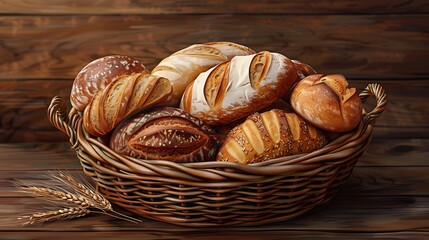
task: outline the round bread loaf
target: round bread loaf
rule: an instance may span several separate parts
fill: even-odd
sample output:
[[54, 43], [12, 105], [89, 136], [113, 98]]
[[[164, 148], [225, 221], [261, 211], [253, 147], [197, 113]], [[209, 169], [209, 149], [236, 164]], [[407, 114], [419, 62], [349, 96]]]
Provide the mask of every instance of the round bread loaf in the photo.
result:
[[72, 106], [77, 110], [83, 112], [91, 100], [98, 91], [104, 89], [111, 81], [117, 77], [125, 74], [140, 73], [148, 73], [148, 71], [140, 61], [131, 57], [118, 55], [113, 55], [100, 58], [93, 61], [88, 64], [79, 72], [74, 81], [72, 87], [70, 98]]
[[329, 75], [325, 76], [321, 74], [315, 74], [307, 77], [300, 81], [293, 89], [290, 96], [290, 102], [295, 111], [312, 124], [326, 131], [337, 133], [350, 131], [356, 127], [361, 120], [362, 114], [362, 103], [355, 88], [348, 88], [348, 83], [344, 76], [339, 74]]
[[119, 153], [130, 156], [135, 158], [157, 160], [168, 160], [176, 162], [188, 162], [209, 161], [214, 160], [221, 143], [212, 129], [200, 120], [194, 117], [181, 109], [169, 107], [165, 107], [150, 111], [144, 111], [128, 119], [119, 125], [112, 134], [110, 142], [110, 148]]

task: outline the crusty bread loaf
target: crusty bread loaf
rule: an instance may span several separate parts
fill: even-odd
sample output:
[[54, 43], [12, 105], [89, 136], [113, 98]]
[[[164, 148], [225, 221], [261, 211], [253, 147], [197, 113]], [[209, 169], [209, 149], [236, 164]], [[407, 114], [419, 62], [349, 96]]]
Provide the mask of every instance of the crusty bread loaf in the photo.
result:
[[355, 128], [361, 120], [362, 114], [362, 103], [355, 88], [348, 88], [348, 83], [344, 76], [339, 74], [325, 76], [321, 74], [307, 76], [297, 84], [292, 91], [290, 98], [291, 104], [295, 111], [312, 124], [324, 130], [332, 132], [346, 132]]
[[307, 76], [311, 75], [316, 74], [316, 71], [309, 65], [305, 63], [298, 60], [292, 60], [292, 61], [295, 65], [298, 71], [298, 74], [301, 79], [305, 78]]
[[72, 106], [77, 110], [83, 112], [93, 97], [98, 91], [103, 89], [115, 78], [124, 74], [141, 73], [148, 73], [148, 72], [144, 65], [138, 60], [131, 57], [118, 55], [111, 56], [108, 56], [94, 60], [85, 66], [78, 74], [73, 83], [70, 98]]
[[236, 56], [230, 61], [218, 65], [207, 71], [200, 74], [188, 87], [183, 95], [181, 103], [181, 108], [189, 112], [193, 115], [212, 125], [223, 125], [244, 117], [269, 105], [288, 94], [293, 85], [300, 80], [297, 70], [293, 62], [281, 54], [264, 51], [257, 54], [245, 56]]
[[96, 94], [84, 112], [83, 120], [85, 128], [89, 133], [95, 136], [102, 136], [108, 133], [126, 117], [136, 111], [159, 103], [165, 101], [172, 90], [171, 84], [167, 79], [148, 74], [135, 73], [130, 75], [123, 75], [117, 78]]
[[182, 97], [183, 93], [188, 85], [192, 81], [201, 73], [218, 64], [228, 60], [235, 56], [242, 55], [247, 55], [255, 53], [254, 51], [247, 47], [237, 44], [229, 42], [211, 42], [213, 43], [197, 44], [193, 45], [174, 53], [170, 56], [164, 59], [152, 70], [152, 74], [169, 79], [173, 87], [173, 93], [166, 105], [173, 106], [178, 106]]
[[228, 135], [225, 141], [221, 147], [217, 156], [217, 161], [228, 161], [243, 164], [248, 164], [260, 162], [275, 158], [311, 152], [321, 148], [328, 142], [321, 131], [317, 129], [295, 113], [277, 109], [274, 109], [263, 113], [255, 113], [248, 117], [246, 121], [233, 129]]
[[178, 108], [165, 107], [154, 110], [145, 110], [131, 117], [118, 126], [113, 133], [110, 142], [110, 147], [115, 151], [122, 154], [141, 159], [168, 160], [176, 162], [188, 162], [209, 161], [214, 160], [221, 143], [212, 129], [200, 120], [194, 117], [188, 113]]

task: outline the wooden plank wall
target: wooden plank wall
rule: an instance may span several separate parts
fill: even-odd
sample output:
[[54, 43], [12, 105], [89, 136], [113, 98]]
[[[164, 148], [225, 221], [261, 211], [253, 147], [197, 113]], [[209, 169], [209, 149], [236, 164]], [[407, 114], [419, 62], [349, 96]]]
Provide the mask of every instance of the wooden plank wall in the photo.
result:
[[310, 64], [320, 73], [343, 73], [360, 91], [370, 82], [380, 82], [388, 92], [390, 103], [388, 110], [377, 122], [375, 137], [429, 137], [429, 111], [427, 107], [427, 95], [429, 88], [429, 3], [425, 0], [365, 0], [325, 1], [305, 0], [301, 1], [253, 0], [228, 1], [170, 0], [163, 1], [143, 0], [138, 1], [118, 0], [79, 1], [58, 0], [54, 1], [40, 0], [0, 0], [0, 142], [15, 142], [66, 141], [67, 137], [50, 125], [46, 117], [46, 109], [53, 95], [60, 95], [67, 99], [74, 77], [84, 65], [96, 58], [112, 54], [130, 55], [142, 60], [149, 69], [153, 68], [161, 59], [178, 50], [194, 43], [213, 41], [232, 41], [246, 45], [258, 51], [265, 50], [280, 52], [294, 59], [299, 59]]

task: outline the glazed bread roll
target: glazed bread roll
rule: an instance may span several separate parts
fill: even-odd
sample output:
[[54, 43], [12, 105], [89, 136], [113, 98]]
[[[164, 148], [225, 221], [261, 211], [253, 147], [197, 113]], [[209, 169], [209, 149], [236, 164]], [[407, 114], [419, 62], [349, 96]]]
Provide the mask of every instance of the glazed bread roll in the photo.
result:
[[117, 78], [108, 85], [101, 91], [98, 92], [84, 111], [83, 120], [84, 126], [87, 132], [95, 136], [102, 136], [108, 133], [126, 117], [136, 111], [165, 101], [172, 90], [171, 84], [167, 79], [148, 74], [137, 73], [129, 75], [123, 75]]
[[93, 97], [98, 91], [103, 89], [115, 78], [124, 74], [141, 73], [149, 73], [145, 67], [139, 60], [127, 56], [115, 55], [113, 56], [107, 56], [93, 61], [85, 66], [78, 74], [73, 83], [70, 98], [72, 106], [77, 110], [83, 112]]
[[198, 119], [178, 108], [165, 107], [152, 111], [144, 111], [128, 119], [117, 128], [112, 135], [110, 143], [110, 147], [115, 151], [122, 154], [141, 159], [164, 160], [168, 160], [176, 162], [187, 162], [210, 161], [215, 159], [218, 150], [221, 144], [213, 130], [207, 125]]
[[255, 113], [248, 117], [245, 122], [231, 130], [222, 146], [221, 147], [217, 156], [217, 161], [226, 161], [235, 162], [241, 164], [247, 164], [260, 162], [275, 158], [311, 152], [321, 148], [328, 142], [321, 131], [317, 129], [295, 113], [277, 109], [275, 109], [262, 113]]
[[166, 105], [173, 106], [178, 106], [182, 97], [183, 93], [190, 82], [194, 80], [199, 74], [218, 64], [228, 60], [235, 56], [247, 55], [255, 53], [254, 51], [247, 47], [237, 44], [229, 42], [211, 42], [213, 43], [198, 44], [192, 45], [184, 49], [174, 53], [160, 62], [152, 71], [152, 74], [161, 77], [169, 79], [173, 87], [173, 94]]
[[282, 97], [288, 94], [293, 85], [300, 80], [296, 66], [291, 60], [281, 54], [264, 51], [257, 54], [235, 57], [230, 61], [222, 63], [211, 69], [202, 73], [189, 85], [184, 94], [181, 103], [181, 108], [211, 125], [221, 125], [230, 123], [238, 119], [242, 118], [271, 104]]
[[312, 124], [326, 131], [337, 133], [350, 131], [356, 127], [361, 120], [362, 114], [362, 102], [355, 88], [348, 88], [348, 83], [344, 76], [339, 74], [325, 76], [321, 74], [317, 74], [308, 76], [299, 82], [294, 88], [291, 94], [290, 99], [291, 104], [295, 111]]

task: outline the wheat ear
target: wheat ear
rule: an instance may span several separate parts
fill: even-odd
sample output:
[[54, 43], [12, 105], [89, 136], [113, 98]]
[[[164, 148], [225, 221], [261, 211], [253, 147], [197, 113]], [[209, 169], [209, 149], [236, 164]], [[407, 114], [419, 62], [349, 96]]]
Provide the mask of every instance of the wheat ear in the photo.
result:
[[22, 224], [25, 225], [29, 225], [40, 224], [53, 221], [60, 220], [72, 219], [73, 218], [81, 217], [90, 213], [90, 210], [89, 210], [85, 208], [71, 207], [69, 208], [64, 208], [57, 210], [44, 212], [40, 212], [18, 218], [19, 220], [23, 220], [26, 221]]
[[86, 208], [90, 207], [92, 203], [86, 198], [78, 195], [66, 192], [63, 192], [55, 190], [48, 188], [34, 186], [31, 186], [27, 187], [21, 187], [22, 190], [26, 192], [31, 193], [40, 197], [42, 197], [46, 199], [55, 201], [64, 202], [70, 205], [73, 205], [78, 206], [81, 208]]
[[112, 207], [110, 203], [105, 197], [98, 193], [90, 189], [90, 188], [79, 182], [69, 174], [62, 172], [58, 172], [58, 176], [54, 176], [54, 178], [63, 183], [69, 186], [74, 190], [83, 196], [91, 202], [91, 206], [99, 209], [108, 211], [112, 211]]

